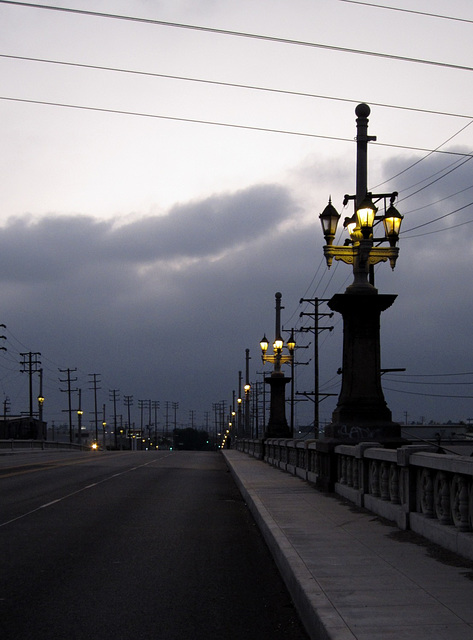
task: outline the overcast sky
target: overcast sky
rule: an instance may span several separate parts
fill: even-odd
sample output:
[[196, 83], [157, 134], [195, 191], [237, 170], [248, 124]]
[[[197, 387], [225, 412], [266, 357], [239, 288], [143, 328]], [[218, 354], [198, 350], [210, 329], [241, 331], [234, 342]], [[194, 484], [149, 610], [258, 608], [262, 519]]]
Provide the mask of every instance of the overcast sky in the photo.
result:
[[[12, 414], [28, 410], [28, 378], [20, 372], [21, 352], [40, 352], [44, 372], [45, 420], [58, 424], [67, 420], [62, 368], [76, 369], [74, 386], [81, 389], [85, 424], [92, 416], [91, 373], [100, 374], [99, 404], [111, 412], [109, 389], [134, 397], [133, 420], [138, 420], [138, 399], [160, 401], [162, 422], [165, 402], [179, 402], [178, 423], [202, 425], [215, 402], [230, 402], [250, 348], [250, 380], [262, 380], [259, 341], [263, 334], [274, 339], [274, 293], [282, 292], [284, 329], [308, 326], [299, 298], [327, 298], [344, 291], [352, 278], [350, 266], [336, 263], [329, 272], [323, 258], [323, 238], [318, 217], [330, 198], [343, 217], [343, 195], [355, 192], [355, 106], [362, 100], [371, 106], [369, 133], [378, 137], [368, 148], [369, 186], [375, 192], [399, 191], [398, 209], [404, 216], [398, 264], [393, 272], [385, 263], [376, 268], [376, 285], [381, 293], [397, 293], [395, 304], [382, 315], [382, 367], [407, 369], [405, 373], [383, 376], [386, 399], [396, 421], [473, 419], [472, 304], [473, 163], [472, 89], [473, 15], [471, 0], [418, 0], [414, 3], [386, 0], [376, 6], [345, 0], [92, 0], [48, 1], [49, 6], [79, 10], [58, 11], [0, 1], [0, 323], [4, 323], [7, 352], [0, 352], [0, 400], [9, 399]], [[339, 394], [343, 323], [337, 316], [320, 322], [334, 329], [320, 334], [320, 378], [322, 391]], [[313, 362], [297, 366], [296, 391], [313, 391]], [[297, 423], [310, 425], [314, 408], [307, 402], [297, 405]], [[321, 421], [329, 421], [337, 399], [331, 396], [320, 404]], [[301, 364], [312, 359], [313, 345], [296, 353]], [[295, 333], [302, 347], [314, 340], [309, 333]]]

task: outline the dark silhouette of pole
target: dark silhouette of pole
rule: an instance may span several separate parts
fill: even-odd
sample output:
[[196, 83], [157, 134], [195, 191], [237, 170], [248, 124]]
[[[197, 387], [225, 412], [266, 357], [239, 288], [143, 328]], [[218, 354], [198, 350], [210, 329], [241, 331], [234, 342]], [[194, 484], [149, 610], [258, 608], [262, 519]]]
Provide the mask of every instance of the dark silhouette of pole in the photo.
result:
[[130, 409], [133, 404], [133, 395], [124, 395], [124, 403], [127, 409], [128, 427], [128, 434], [130, 445], [130, 449], [132, 449], [132, 435], [131, 424]]
[[154, 410], [154, 423], [155, 443], [157, 446], [158, 442], [158, 411], [160, 407], [160, 402], [158, 401], [152, 401], [152, 406]]
[[119, 393], [120, 393], [118, 389], [109, 390], [109, 399], [113, 402], [114, 420], [114, 443], [115, 449], [118, 449], [118, 444], [117, 423], [117, 419], [116, 404], [119, 397]]
[[93, 373], [87, 375], [93, 377], [93, 387], [88, 389], [94, 390], [94, 409], [95, 431], [95, 441], [98, 445], [98, 417], [97, 396], [97, 392], [101, 387], [96, 386], [100, 381], [96, 377], [101, 374]]
[[38, 418], [40, 423], [40, 427], [42, 430], [43, 414], [43, 405], [44, 401], [43, 392], [43, 370], [41, 367], [39, 370], [39, 394], [37, 399], [38, 401]]
[[106, 448], [106, 406], [107, 405], [103, 404], [102, 413], [102, 418], [103, 438], [103, 445], [104, 451]]
[[179, 402], [172, 402], [172, 406], [174, 413], [174, 430], [178, 429], [177, 428], [177, 410], [179, 407]]
[[245, 351], [246, 356], [245, 359], [246, 364], [245, 379], [245, 388], [244, 386], [245, 394], [245, 430], [244, 437], [251, 437], [250, 428], [250, 395], [251, 387], [249, 379], [249, 371], [250, 349], [247, 348]]
[[23, 358], [23, 362], [21, 363], [24, 368], [19, 371], [23, 372], [27, 372], [29, 377], [29, 418], [32, 419], [33, 417], [33, 373], [38, 371], [38, 367], [41, 363], [37, 358], [42, 354], [38, 352], [19, 353]]
[[81, 440], [82, 418], [83, 412], [81, 406], [81, 389], [78, 389], [78, 408], [77, 412], [78, 416], [78, 442], [80, 446], [81, 444]]
[[69, 417], [69, 436], [71, 444], [73, 441], [72, 413], [72, 406], [71, 393], [77, 391], [77, 389], [71, 389], [71, 383], [77, 381], [77, 377], [71, 379], [71, 373], [77, 371], [77, 368], [71, 369], [70, 368], [63, 370], [59, 369], [59, 372], [63, 373], [67, 373], [67, 378], [64, 380], [58, 380], [62, 383], [67, 383], [67, 389], [62, 389], [59, 391], [68, 393], [68, 409], [62, 411], [68, 413]]
[[[319, 319], [322, 317], [333, 317], [333, 312], [327, 313], [319, 313], [319, 305], [322, 303], [328, 303], [330, 299], [321, 299], [316, 297], [312, 299], [301, 298], [300, 303], [306, 302], [312, 304], [315, 311], [311, 312], [301, 312], [299, 317], [308, 316], [313, 318], [314, 323], [312, 327], [304, 328], [299, 329], [302, 331], [309, 331], [313, 333], [314, 337], [314, 425], [314, 438], [319, 438], [319, 429], [320, 421], [319, 412], [320, 396], [319, 389], [320, 385], [319, 380], [319, 348], [318, 337], [320, 332], [326, 330], [332, 331], [334, 326], [326, 327], [319, 327]], [[335, 394], [324, 394], [324, 399], [326, 396]]]

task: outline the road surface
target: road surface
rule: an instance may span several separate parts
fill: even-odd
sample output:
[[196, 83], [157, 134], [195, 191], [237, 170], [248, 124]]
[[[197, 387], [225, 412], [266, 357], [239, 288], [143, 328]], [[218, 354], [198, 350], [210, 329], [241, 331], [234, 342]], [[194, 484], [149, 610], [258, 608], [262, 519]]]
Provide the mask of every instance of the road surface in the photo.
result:
[[221, 456], [216, 452], [44, 452], [0, 456], [0, 637], [5, 640], [124, 639], [192, 640], [267, 639], [308, 640], [267, 548], [232, 479]]

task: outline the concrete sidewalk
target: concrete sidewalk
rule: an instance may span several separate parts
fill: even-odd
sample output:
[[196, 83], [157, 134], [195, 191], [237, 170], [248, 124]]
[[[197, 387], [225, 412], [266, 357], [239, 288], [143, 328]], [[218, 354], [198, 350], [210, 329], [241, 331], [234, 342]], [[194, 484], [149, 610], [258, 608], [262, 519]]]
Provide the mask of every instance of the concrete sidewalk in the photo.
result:
[[236, 450], [224, 450], [223, 455], [273, 555], [303, 621], [313, 640], [473, 640], [473, 563], [432, 545], [413, 533], [399, 530], [370, 513], [352, 506], [336, 496], [321, 493], [307, 483]]

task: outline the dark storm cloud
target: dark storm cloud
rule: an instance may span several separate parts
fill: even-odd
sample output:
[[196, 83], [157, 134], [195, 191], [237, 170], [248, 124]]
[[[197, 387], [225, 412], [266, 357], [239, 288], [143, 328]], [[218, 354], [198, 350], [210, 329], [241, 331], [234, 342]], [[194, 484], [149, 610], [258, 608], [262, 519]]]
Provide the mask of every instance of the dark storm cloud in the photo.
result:
[[92, 218], [81, 216], [48, 216], [38, 221], [27, 217], [8, 221], [0, 235], [0, 280], [30, 283], [69, 278], [91, 267], [105, 269], [107, 264], [120, 263], [122, 272], [126, 265], [135, 267], [148, 263], [186, 258], [198, 258], [216, 256], [243, 243], [255, 241], [270, 230], [274, 231], [280, 223], [295, 213], [296, 207], [284, 189], [271, 185], [262, 185], [226, 195], [216, 195], [203, 200], [176, 206], [166, 215], [145, 218], [116, 228], [112, 222], [99, 222]]
[[215, 195], [204, 200], [178, 205], [172, 208], [166, 216], [144, 219], [119, 228], [109, 234], [109, 243], [107, 247], [109, 254], [120, 255], [121, 259], [142, 262], [180, 258], [185, 257], [189, 258], [219, 255], [222, 251], [240, 244], [253, 241], [277, 226], [283, 221], [294, 214], [296, 210], [294, 204], [284, 189], [273, 185], [263, 185], [240, 191], [231, 195]]
[[[215, 353], [221, 353], [227, 346], [239, 356], [245, 353], [242, 342], [259, 340], [248, 335], [249, 327], [261, 326], [261, 298], [263, 289], [268, 294], [267, 309], [272, 324], [273, 290], [278, 289], [286, 267], [280, 256], [285, 247], [293, 255], [294, 232], [281, 235], [277, 228], [297, 214], [297, 206], [286, 189], [269, 185], [262, 185], [232, 194], [221, 195], [174, 207], [166, 216], [145, 218], [122, 226], [81, 216], [50, 216], [37, 221], [27, 217], [9, 221], [0, 232], [0, 288], [3, 303], [1, 320], [22, 343], [18, 350], [41, 351], [51, 375], [45, 381], [50, 411], [63, 399], [58, 391], [56, 366], [101, 371], [106, 385], [153, 397], [158, 387], [160, 398], [194, 394], [197, 404], [213, 402], [202, 391], [202, 370], [208, 378], [207, 393], [222, 396], [225, 362], [216, 362]], [[15, 357], [12, 342], [9, 357]], [[4, 382], [4, 393], [12, 393]]]
[[[316, 212], [311, 219], [299, 210], [294, 193], [282, 187], [262, 185], [231, 194], [219, 195], [176, 206], [165, 216], [147, 217], [124, 225], [78, 216], [50, 216], [37, 221], [26, 218], [9, 221], [0, 232], [0, 289], [3, 304], [1, 321], [23, 342], [18, 351], [39, 350], [52, 364], [46, 389], [52, 414], [55, 394], [58, 408], [64, 399], [58, 391], [57, 366], [101, 372], [104, 388], [119, 388], [123, 393], [163, 400], [178, 400], [185, 406], [203, 412], [214, 402], [229, 398], [244, 367], [245, 348], [251, 350], [251, 376], [260, 370], [258, 344], [261, 334], [274, 331], [274, 293], [283, 292], [283, 325], [290, 328], [299, 322], [299, 297], [315, 295], [326, 298], [343, 291], [352, 279], [351, 267], [338, 262], [328, 271], [323, 260], [323, 240]], [[386, 367], [406, 367], [410, 375], [471, 370], [471, 268], [473, 252], [468, 223], [458, 229], [446, 227], [467, 223], [473, 218], [471, 209], [408, 233], [400, 240], [400, 256], [394, 273], [384, 263], [376, 269], [376, 283], [381, 293], [399, 293], [394, 305], [381, 316], [382, 364]], [[405, 197], [433, 178], [448, 163], [436, 157], [426, 160], [408, 175], [393, 180], [400, 193], [398, 208], [405, 215], [404, 230], [424, 224], [469, 203], [469, 164], [438, 180], [434, 191], [426, 189], [409, 198]], [[390, 391], [395, 384], [385, 379], [386, 397], [395, 419], [401, 419], [405, 410], [414, 417], [463, 419], [469, 411], [468, 400], [458, 401]], [[336, 372], [341, 363], [341, 320], [333, 317], [334, 331], [321, 336], [320, 377], [322, 385], [328, 380], [339, 382]], [[298, 389], [312, 389], [311, 367], [302, 367], [298, 374]], [[321, 407], [321, 417], [328, 418], [336, 401], [330, 398]], [[406, 161], [391, 162], [386, 175], [395, 175]], [[7, 376], [3, 383], [4, 393], [10, 393]], [[316, 211], [326, 195], [317, 195]], [[311, 414], [311, 409], [303, 405], [297, 410]], [[56, 410], [55, 419], [61, 419], [61, 409]], [[306, 344], [311, 337], [298, 336]], [[303, 354], [310, 360], [311, 349]], [[87, 388], [87, 380], [77, 382]]]

